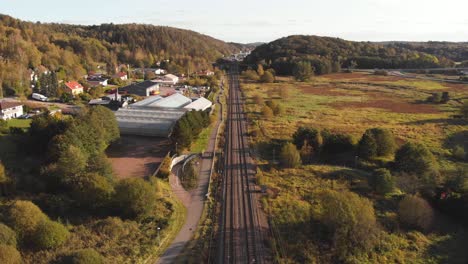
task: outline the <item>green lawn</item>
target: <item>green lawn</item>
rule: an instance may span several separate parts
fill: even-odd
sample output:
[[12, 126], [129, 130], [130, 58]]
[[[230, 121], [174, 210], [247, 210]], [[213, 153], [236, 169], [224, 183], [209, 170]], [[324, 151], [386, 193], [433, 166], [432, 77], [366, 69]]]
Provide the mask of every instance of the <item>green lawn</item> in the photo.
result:
[[11, 119], [7, 121], [8, 128], [9, 127], [27, 128], [29, 128], [32, 121], [32, 119]]

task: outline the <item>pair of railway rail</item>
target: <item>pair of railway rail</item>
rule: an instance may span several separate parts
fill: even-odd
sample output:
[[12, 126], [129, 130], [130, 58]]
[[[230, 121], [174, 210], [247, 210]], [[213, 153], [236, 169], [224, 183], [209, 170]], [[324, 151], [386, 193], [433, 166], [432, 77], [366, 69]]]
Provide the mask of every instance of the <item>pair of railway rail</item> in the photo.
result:
[[265, 258], [265, 252], [263, 244], [263, 233], [260, 227], [259, 217], [254, 194], [255, 188], [253, 183], [254, 175], [248, 149], [246, 119], [243, 110], [243, 101], [240, 90], [237, 65], [233, 64], [229, 70], [229, 80], [228, 117], [226, 127], [226, 140], [224, 148], [224, 166], [222, 186], [222, 204], [217, 255], [217, 263], [266, 263]]

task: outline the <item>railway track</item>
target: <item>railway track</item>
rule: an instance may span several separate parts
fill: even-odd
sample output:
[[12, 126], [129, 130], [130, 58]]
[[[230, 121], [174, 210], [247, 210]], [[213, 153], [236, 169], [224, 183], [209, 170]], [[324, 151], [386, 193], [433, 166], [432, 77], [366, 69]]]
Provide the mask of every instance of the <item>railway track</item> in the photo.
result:
[[217, 263], [268, 263], [266, 256], [264, 245], [264, 232], [260, 229], [259, 216], [255, 194], [254, 177], [253, 165], [249, 155], [247, 137], [247, 130], [246, 119], [243, 109], [243, 101], [239, 85], [238, 70], [237, 65], [233, 64], [230, 68], [229, 73], [229, 81], [228, 116], [226, 127], [226, 143], [224, 147], [224, 165], [222, 191], [222, 199], [219, 236], [218, 238]]

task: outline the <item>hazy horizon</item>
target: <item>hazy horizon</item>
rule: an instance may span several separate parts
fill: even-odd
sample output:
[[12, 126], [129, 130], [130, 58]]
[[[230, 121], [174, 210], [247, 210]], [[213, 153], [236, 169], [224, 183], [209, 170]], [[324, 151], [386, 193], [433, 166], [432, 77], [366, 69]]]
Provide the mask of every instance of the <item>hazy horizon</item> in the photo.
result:
[[267, 42], [286, 36], [300, 34], [336, 37], [357, 41], [441, 41], [464, 42], [468, 41], [468, 17], [463, 13], [468, 7], [468, 3], [460, 0], [448, 0], [443, 3], [433, 0], [426, 1], [414, 0], [408, 3], [402, 0], [358, 0], [341, 3], [337, 0], [327, 2], [292, 0], [287, 3], [275, 0], [264, 3], [242, 0], [231, 3], [222, 3], [212, 0], [184, 1], [155, 0], [113, 1], [106, 0], [97, 2], [88, 0], [63, 4], [63, 1], [49, 0], [31, 2], [23, 0], [3, 0], [0, 13], [24, 20], [35, 22], [92, 25], [107, 23], [121, 24], [126, 23], [140, 23], [174, 27], [192, 30], [224, 41], [242, 43]]

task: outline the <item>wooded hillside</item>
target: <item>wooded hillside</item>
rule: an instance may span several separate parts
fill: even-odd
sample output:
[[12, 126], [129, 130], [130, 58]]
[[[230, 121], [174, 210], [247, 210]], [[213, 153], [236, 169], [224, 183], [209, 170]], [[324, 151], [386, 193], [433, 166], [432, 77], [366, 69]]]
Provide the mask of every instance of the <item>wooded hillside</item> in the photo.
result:
[[295, 35], [276, 40], [258, 47], [246, 59], [247, 63], [257, 64], [258, 63], [271, 67], [279, 74], [290, 75], [294, 69], [296, 64], [301, 61], [309, 61], [313, 67], [316, 74], [324, 74], [338, 71], [341, 67], [362, 68], [372, 69], [377, 68], [427, 68], [453, 66], [453, 61], [442, 56], [437, 56], [415, 50], [410, 49], [401, 45], [380, 44], [368, 42], [360, 42], [348, 41], [337, 38], [299, 35]]
[[88, 72], [97, 70], [98, 66], [109, 74], [113, 73], [117, 65], [122, 63], [137, 67], [155, 67], [157, 62], [163, 61], [163, 66], [174, 72], [186, 73], [210, 68], [212, 62], [223, 55], [228, 55], [237, 51], [238, 47], [196, 32], [168, 27], [137, 24], [124, 24], [120, 25], [104, 24], [97, 26], [88, 26], [57, 24], [46, 24], [26, 22], [4, 15], [0, 15], [0, 85], [5, 92], [21, 94], [28, 88], [30, 77], [27, 69], [46, 68], [57, 73], [59, 79], [78, 79]]

